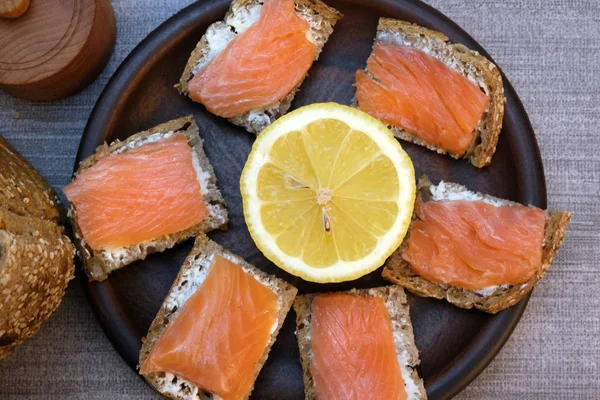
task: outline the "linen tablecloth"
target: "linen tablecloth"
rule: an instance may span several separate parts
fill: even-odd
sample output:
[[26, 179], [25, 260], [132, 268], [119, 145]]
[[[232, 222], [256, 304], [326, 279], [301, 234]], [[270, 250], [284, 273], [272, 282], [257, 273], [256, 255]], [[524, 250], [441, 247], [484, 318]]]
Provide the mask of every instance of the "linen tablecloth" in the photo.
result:
[[[429, 0], [431, 4], [459, 24], [487, 49], [504, 71], [521, 97], [535, 130], [545, 166], [549, 204], [554, 208], [574, 211], [565, 244], [547, 275], [536, 288], [522, 320], [504, 348], [482, 375], [456, 398], [463, 399], [600, 399], [600, 135], [600, 2], [589, 0], [570, 1]], [[0, 362], [0, 399], [154, 399], [159, 398], [121, 359], [102, 332], [88, 304], [78, 281], [73, 281], [60, 308], [33, 338], [17, 348], [12, 355]], [[16, 99], [0, 92], [0, 132], [41, 171], [54, 187], [59, 189], [69, 182], [78, 144], [89, 113], [107, 80], [131, 50], [151, 31], [174, 13], [192, 2], [188, 0], [112, 0], [117, 22], [117, 42], [109, 64], [97, 80], [81, 93], [61, 101], [37, 103]]]

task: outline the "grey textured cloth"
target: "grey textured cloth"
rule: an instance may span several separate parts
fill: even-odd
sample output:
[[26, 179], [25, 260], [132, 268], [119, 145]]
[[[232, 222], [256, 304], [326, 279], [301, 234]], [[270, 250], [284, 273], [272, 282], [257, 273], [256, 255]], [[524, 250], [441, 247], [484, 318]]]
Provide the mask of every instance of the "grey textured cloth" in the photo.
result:
[[[592, 0], [566, 1], [430, 0], [429, 2], [463, 27], [489, 51], [510, 79], [524, 103], [536, 132], [544, 161], [550, 206], [574, 212], [565, 244], [545, 279], [538, 285], [523, 318], [505, 347], [484, 373], [459, 395], [459, 399], [596, 399], [600, 398], [600, 258], [600, 125], [600, 3]], [[78, 283], [74, 281], [69, 288], [63, 304], [38, 334], [0, 363], [0, 399], [153, 399], [158, 397], [119, 357], [101, 331]], [[41, 171], [55, 187], [61, 188], [69, 181], [80, 137], [88, 116], [102, 88], [121, 61], [149, 32], [192, 0], [113, 0], [118, 29], [116, 48], [108, 66], [97, 80], [80, 94], [64, 100], [48, 103], [32, 103], [0, 94], [0, 132]]]

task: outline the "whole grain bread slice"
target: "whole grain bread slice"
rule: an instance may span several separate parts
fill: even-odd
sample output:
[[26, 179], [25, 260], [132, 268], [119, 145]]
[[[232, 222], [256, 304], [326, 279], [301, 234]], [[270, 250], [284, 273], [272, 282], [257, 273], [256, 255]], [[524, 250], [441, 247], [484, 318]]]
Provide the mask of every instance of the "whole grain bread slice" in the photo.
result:
[[[419, 376], [416, 368], [420, 362], [418, 349], [415, 345], [412, 325], [409, 313], [409, 307], [407, 297], [401, 287], [391, 285], [377, 288], [365, 289], [353, 289], [344, 293], [355, 296], [366, 297], [381, 297], [389, 313], [392, 324], [397, 357], [400, 365], [407, 395], [409, 400], [426, 399], [427, 397], [423, 381]], [[305, 390], [305, 399], [310, 400], [316, 399], [315, 385], [311, 371], [311, 364], [313, 357], [311, 346], [311, 337], [312, 305], [313, 299], [320, 294], [308, 294], [297, 297], [293, 305], [296, 315], [296, 321], [297, 327], [296, 332], [303, 372], [303, 378]]]
[[[399, 126], [388, 125], [396, 137], [428, 148], [442, 154], [448, 154], [455, 158], [468, 158], [473, 165], [480, 168], [489, 164], [495, 152], [502, 125], [505, 100], [501, 74], [497, 67], [485, 57], [461, 44], [454, 44], [450, 42], [447, 36], [442, 33], [409, 22], [387, 18], [380, 18], [374, 43], [408, 46], [422, 50], [441, 61], [449, 67], [467, 78], [481, 88], [490, 97], [490, 102], [473, 133], [473, 138], [467, 151], [463, 154], [451, 154], [444, 149], [408, 132]], [[372, 74], [365, 69], [371, 78], [376, 80]]]
[[74, 248], [70, 241], [63, 233], [63, 229], [53, 222], [29, 215], [19, 215], [0, 205], [0, 288], [2, 288], [0, 295], [0, 359], [9, 354], [15, 346], [32, 336], [56, 309], [60, 305], [68, 283], [74, 276]]
[[[545, 274], [562, 243], [572, 213], [559, 211], [554, 212], [546, 211], [546, 221], [542, 252], [542, 262], [539, 271], [525, 283], [518, 285], [503, 285], [480, 291], [475, 291], [436, 283], [426, 280], [415, 273], [401, 255], [406, 247], [410, 234], [410, 230], [404, 242], [386, 261], [382, 274], [383, 278], [404, 288], [419, 296], [443, 299], [459, 307], [469, 309], [474, 307], [483, 311], [494, 314], [515, 304], [525, 297]], [[484, 194], [473, 192], [461, 185], [454, 183], [442, 182], [435, 186], [424, 176], [419, 182], [418, 188], [422, 201], [439, 200], [455, 200], [459, 199], [482, 200], [495, 204], [506, 205], [514, 205], [519, 204], [513, 202]]]
[[[142, 345], [138, 367], [144, 364], [152, 349], [171, 320], [176, 317], [184, 304], [202, 285], [213, 257], [219, 255], [230, 260], [256, 279], [260, 283], [272, 290], [277, 296], [279, 307], [277, 315], [277, 324], [271, 335], [270, 339], [260, 360], [256, 365], [254, 378], [255, 380], [267, 359], [268, 355], [296, 295], [297, 289], [283, 280], [270, 275], [258, 269], [211, 240], [205, 234], [200, 234], [196, 239], [194, 247], [186, 259], [159, 311], [151, 325]], [[167, 372], [146, 374], [144, 377], [151, 386], [160, 393], [169, 398], [179, 400], [192, 400], [217, 398], [216, 396], [201, 389], [192, 383]], [[254, 388], [251, 388], [245, 397], [246, 400]]]
[[[217, 50], [211, 49], [210, 37], [218, 37], [220, 46], [223, 41], [229, 42], [249, 26], [249, 22], [258, 18], [263, 0], [234, 0], [225, 16], [224, 20], [215, 23], [210, 26], [200, 40], [191, 54], [179, 82], [175, 87], [181, 94], [188, 95], [188, 83], [199, 70], [223, 50], [224, 46]], [[332, 32], [334, 26], [342, 16], [340, 12], [318, 0], [295, 0], [295, 7], [296, 13], [310, 24], [309, 38], [317, 47], [316, 60]], [[252, 133], [257, 134], [287, 112], [296, 93], [304, 80], [306, 75], [286, 96], [276, 103], [262, 109], [253, 110], [229, 119], [233, 123], [244, 128]]]
[[138, 147], [152, 140], [160, 139], [161, 135], [167, 135], [171, 133], [181, 133], [186, 137], [193, 152], [197, 157], [200, 172], [205, 177], [203, 191], [203, 198], [209, 214], [202, 222], [185, 230], [171, 234], [158, 237], [138, 244], [117, 249], [94, 250], [88, 246], [77, 223], [77, 209], [71, 204], [69, 214], [72, 222], [76, 246], [83, 263], [84, 269], [90, 280], [104, 280], [109, 273], [137, 260], [144, 259], [148, 254], [163, 251], [185, 240], [202, 232], [225, 228], [228, 220], [226, 204], [217, 186], [217, 180], [212, 167], [203, 149], [203, 142], [199, 135], [199, 130], [192, 115], [177, 119], [169, 121], [142, 132], [135, 134], [123, 141], [117, 140], [109, 145], [100, 146], [95, 154], [87, 158], [81, 162], [75, 176], [85, 169], [93, 167], [102, 153], [108, 151], [112, 153], [123, 153], [132, 148]]

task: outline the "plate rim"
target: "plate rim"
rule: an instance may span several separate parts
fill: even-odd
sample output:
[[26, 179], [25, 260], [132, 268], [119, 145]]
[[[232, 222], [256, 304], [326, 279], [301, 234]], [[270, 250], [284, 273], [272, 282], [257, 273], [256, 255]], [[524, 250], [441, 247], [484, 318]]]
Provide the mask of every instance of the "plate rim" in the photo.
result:
[[[121, 98], [122, 88], [137, 86], [136, 79], [143, 61], [159, 57], [166, 51], [160, 43], [177, 41], [177, 36], [184, 37], [188, 35], [197, 16], [210, 13], [215, 15], [215, 21], [221, 19], [231, 0], [219, 0], [212, 2], [194, 2], [174, 14], [149, 33], [124, 59], [107, 82], [90, 113], [78, 149], [73, 170], [74, 174], [80, 161], [95, 151], [99, 139], [105, 140], [113, 133], [104, 128], [115, 115], [114, 111], [123, 102]], [[412, 14], [421, 14], [433, 23], [415, 22], [443, 32], [450, 36], [461, 36], [460, 42], [484, 55], [497, 66], [502, 76], [507, 100], [504, 118], [517, 118], [527, 134], [520, 136], [520, 145], [527, 147], [527, 153], [532, 160], [526, 171], [518, 170], [516, 180], [534, 182], [537, 186], [525, 195], [520, 194], [519, 202], [536, 205], [544, 210], [547, 206], [547, 195], [543, 164], [535, 133], [520, 98], [501, 69], [483, 47], [455, 22], [433, 7], [418, 0], [407, 1], [389, 0], [379, 0], [379, 6], [406, 10]], [[449, 399], [461, 391], [480, 375], [507, 342], [526, 309], [531, 293], [520, 302], [511, 308], [494, 315], [474, 340], [473, 345], [448, 369], [443, 370], [428, 389], [428, 395], [432, 398]], [[134, 371], [141, 378], [136, 369], [140, 348], [139, 337], [143, 336], [133, 326], [116, 300], [112, 286], [108, 280], [101, 282], [89, 282], [86, 275], [78, 271], [86, 296], [103, 331], [119, 355]], [[368, 0], [345, 0], [349, 3], [365, 5]]]

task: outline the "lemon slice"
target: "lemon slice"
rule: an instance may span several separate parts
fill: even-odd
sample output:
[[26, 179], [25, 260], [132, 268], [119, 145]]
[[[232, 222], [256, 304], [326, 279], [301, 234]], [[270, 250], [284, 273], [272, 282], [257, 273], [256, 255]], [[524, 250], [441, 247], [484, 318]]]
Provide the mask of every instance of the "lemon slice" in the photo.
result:
[[340, 282], [358, 278], [378, 268], [401, 243], [410, 224], [416, 191], [414, 167], [409, 157], [384, 124], [361, 111], [334, 103], [321, 103], [303, 107], [280, 118], [261, 133], [256, 140], [243, 170], [240, 183], [245, 219], [250, 233], [258, 248], [275, 264], [292, 274], [314, 282]]

